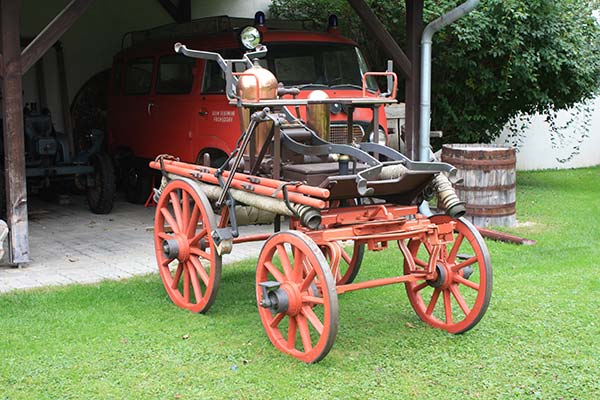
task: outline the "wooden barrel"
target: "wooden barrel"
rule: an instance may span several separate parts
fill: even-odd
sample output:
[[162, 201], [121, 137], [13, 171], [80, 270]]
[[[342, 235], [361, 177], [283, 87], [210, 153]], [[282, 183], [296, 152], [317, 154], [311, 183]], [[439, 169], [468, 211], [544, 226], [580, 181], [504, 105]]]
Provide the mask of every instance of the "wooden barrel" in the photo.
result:
[[449, 144], [442, 147], [442, 161], [455, 166], [458, 170], [457, 178], [463, 180], [454, 185], [459, 198], [466, 202], [467, 213], [466, 217], [478, 226], [514, 226], [516, 222], [516, 150], [505, 146], [482, 144]]

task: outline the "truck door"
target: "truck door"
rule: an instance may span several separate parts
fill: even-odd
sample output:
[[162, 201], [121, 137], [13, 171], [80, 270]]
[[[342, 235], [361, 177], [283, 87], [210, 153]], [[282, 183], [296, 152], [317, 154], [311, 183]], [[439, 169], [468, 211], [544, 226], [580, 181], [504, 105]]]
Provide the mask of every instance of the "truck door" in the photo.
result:
[[148, 144], [149, 149], [156, 155], [166, 153], [173, 155], [187, 162], [194, 162], [196, 155], [193, 150], [191, 141], [193, 136], [194, 125], [197, 118], [199, 83], [198, 88], [194, 88], [194, 74], [196, 63], [196, 59], [191, 58], [176, 54], [168, 54], [160, 57], [158, 61], [157, 74], [154, 95], [150, 97], [150, 102], [148, 108], [148, 118], [152, 131], [157, 133], [152, 138], [152, 143]]
[[198, 104], [198, 123], [192, 139], [194, 149], [210, 152], [213, 163], [225, 155], [229, 155], [235, 147], [235, 143], [240, 135], [240, 125], [236, 106], [230, 105], [225, 93], [225, 80], [223, 72], [215, 61], [206, 61], [204, 65], [201, 95]]
[[121, 145], [131, 148], [136, 156], [151, 158], [146, 145], [147, 137], [150, 128], [148, 118], [148, 105], [150, 102], [150, 96], [154, 71], [154, 57], [146, 57], [141, 58], [130, 59], [127, 63], [123, 93], [120, 104], [122, 108], [117, 111], [118, 115], [116, 123], [115, 134], [115, 141]]

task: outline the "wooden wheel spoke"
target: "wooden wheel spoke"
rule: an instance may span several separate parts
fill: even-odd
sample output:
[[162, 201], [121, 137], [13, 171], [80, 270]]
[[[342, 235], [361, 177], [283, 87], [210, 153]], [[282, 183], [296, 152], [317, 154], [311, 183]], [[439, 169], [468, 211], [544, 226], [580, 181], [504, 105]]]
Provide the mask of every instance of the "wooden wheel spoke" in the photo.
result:
[[416, 257], [414, 257], [414, 260], [415, 264], [423, 268], [428, 268], [428, 263]]
[[204, 284], [208, 287], [210, 279], [210, 278], [207, 272], [199, 260], [192, 257], [190, 260], [194, 268], [202, 280]]
[[171, 284], [171, 288], [173, 289], [177, 289], [179, 284], [180, 279], [183, 271], [183, 265], [181, 264], [179, 264], [177, 268], [176, 272], [172, 280]]
[[425, 281], [420, 284], [413, 287], [412, 290], [415, 294], [416, 293], [420, 291], [426, 287], [428, 286], [428, 282]]
[[269, 326], [273, 328], [276, 328], [286, 315], [285, 313], [279, 313], [269, 322]]
[[[292, 280], [292, 267], [286, 250], [283, 244], [280, 244], [275, 247], [281, 263], [285, 276], [288, 280]], [[298, 261], [295, 257], [294, 261], [295, 265]], [[294, 252], [295, 254], [295, 249]]]
[[190, 249], [190, 253], [197, 256], [207, 260], [211, 260], [212, 258], [211, 254], [208, 253], [204, 251], [197, 247], [191, 247]]
[[186, 233], [188, 237], [191, 237], [194, 233], [196, 229], [200, 215], [200, 211], [197, 205], [194, 205], [188, 224], [186, 229]]
[[309, 352], [313, 348], [308, 325], [307, 321], [304, 315], [298, 314], [296, 317], [296, 319], [300, 333], [301, 338], [304, 349], [305, 352]]
[[443, 293], [443, 297], [445, 316], [446, 322], [447, 324], [451, 324], [453, 323], [452, 314], [452, 307], [451, 302], [450, 291], [448, 290], [444, 290]]
[[[289, 319], [288, 327], [288, 331], [287, 344], [289, 348], [295, 348], [295, 345], [297, 333], [297, 321], [296, 317], [290, 316]], [[284, 315], [286, 314], [282, 314], [280, 315]]]
[[264, 265], [277, 281], [281, 282], [285, 282], [286, 280], [284, 276], [280, 270], [270, 261], [266, 261]]
[[478, 260], [477, 256], [473, 256], [462, 262], [451, 267], [450, 269], [454, 272], [456, 273], [457, 272], [461, 269], [474, 264]]
[[172, 236], [164, 232], [158, 232], [158, 237], [163, 240], [173, 240], [176, 239]]
[[456, 238], [452, 248], [448, 256], [447, 261], [452, 263], [455, 259], [459, 249], [462, 243], [464, 238], [464, 234], [460, 233], [459, 233]]
[[317, 273], [315, 269], [311, 269], [308, 273], [305, 278], [302, 282], [300, 289], [301, 293], [307, 291], [316, 276], [316, 272]]
[[182, 215], [183, 219], [182, 230], [187, 229], [190, 217], [190, 200], [189, 195], [187, 191], [183, 190], [182, 193]]
[[352, 257], [342, 246], [341, 251], [341, 257], [346, 263], [350, 265], [351, 263]]
[[454, 278], [455, 281], [473, 289], [479, 292], [480, 286], [478, 283], [470, 281], [459, 275], [455, 275]]
[[320, 304], [324, 304], [324, 300], [322, 297], [318, 297], [307, 295], [302, 297], [302, 302], [305, 303]]
[[208, 232], [207, 229], [203, 228], [197, 234], [191, 238], [189, 242], [190, 246], [193, 246], [197, 244], [202, 238], [206, 236]]
[[196, 269], [193, 265], [189, 265], [190, 275], [196, 303], [200, 302], [202, 298], [202, 292], [200, 286], [199, 280], [198, 279], [198, 275], [195, 270]]
[[167, 223], [175, 233], [179, 233], [180, 231], [179, 227], [176, 221], [168, 210], [167, 208], [163, 207], [160, 211]]
[[457, 286], [457, 285], [452, 284], [450, 287], [451, 292], [456, 301], [461, 309], [465, 315], [466, 317], [471, 311], [464, 298], [460, 292]]
[[184, 280], [183, 286], [184, 294], [183, 292], [184, 301], [187, 303], [191, 302], [190, 301], [190, 273], [189, 269], [184, 266], [183, 270], [183, 274]]
[[323, 324], [314, 312], [311, 307], [307, 306], [303, 306], [302, 309], [302, 313], [320, 335], [323, 333]]
[[184, 229], [183, 215], [181, 207], [181, 204], [179, 196], [176, 191], [173, 191], [169, 193], [169, 194], [175, 217], [175, 219], [177, 223], [180, 230], [180, 231]]
[[431, 316], [434, 310], [438, 300], [441, 290], [442, 289], [436, 288], [435, 289], [433, 293], [428, 306], [425, 312], [427, 315]]

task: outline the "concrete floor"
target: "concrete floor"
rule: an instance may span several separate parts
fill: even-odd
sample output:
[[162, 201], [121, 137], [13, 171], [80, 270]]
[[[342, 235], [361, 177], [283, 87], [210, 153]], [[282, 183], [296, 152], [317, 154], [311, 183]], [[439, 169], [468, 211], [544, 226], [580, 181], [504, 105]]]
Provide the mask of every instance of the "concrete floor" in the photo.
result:
[[[107, 279], [116, 280], [134, 276], [157, 272], [153, 242], [153, 227], [154, 209], [128, 203], [119, 199], [110, 215], [96, 215], [89, 212], [85, 198], [81, 196], [70, 196], [70, 204], [47, 203], [35, 198], [30, 199], [29, 205], [30, 237], [30, 258], [31, 262], [20, 268], [0, 265], [0, 292], [38, 287], [97, 282]], [[232, 254], [226, 255], [223, 260], [225, 264], [251, 257], [257, 257], [263, 243], [256, 243], [235, 244]], [[245, 226], [240, 229], [242, 234], [269, 233], [272, 229], [271, 224], [261, 226]]]

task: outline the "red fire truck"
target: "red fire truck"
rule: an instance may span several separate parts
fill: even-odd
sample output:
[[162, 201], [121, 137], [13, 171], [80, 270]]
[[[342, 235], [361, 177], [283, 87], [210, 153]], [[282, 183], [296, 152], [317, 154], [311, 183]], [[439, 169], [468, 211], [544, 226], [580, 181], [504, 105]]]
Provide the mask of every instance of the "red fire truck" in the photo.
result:
[[[363, 87], [363, 76], [368, 70], [367, 64], [355, 42], [339, 34], [336, 17], [331, 15], [326, 32], [318, 31], [301, 21], [265, 21], [264, 14], [258, 12], [254, 20], [221, 16], [198, 20], [185, 24], [168, 25], [144, 31], [131, 32], [124, 36], [123, 50], [114, 57], [109, 95], [108, 116], [108, 131], [109, 147], [115, 161], [120, 181], [127, 190], [128, 200], [138, 203], [145, 201], [151, 189], [152, 178], [147, 162], [162, 153], [172, 154], [187, 162], [202, 162], [205, 154], [209, 154], [211, 166], [220, 166], [234, 148], [241, 133], [238, 112], [225, 96], [225, 77], [217, 62], [193, 59], [174, 53], [172, 44], [183, 39], [195, 48], [219, 53], [226, 58], [240, 58], [243, 52], [240, 36], [243, 26], [254, 24], [262, 36], [261, 41], [268, 49], [267, 55], [258, 62], [270, 70], [286, 88], [299, 88], [298, 98], [305, 98], [316, 90], [324, 91], [330, 98], [361, 96]], [[380, 107], [377, 127], [370, 126], [373, 119], [372, 109], [352, 109], [352, 135], [355, 141], [373, 141], [376, 136], [380, 143], [387, 140], [387, 127], [384, 109]], [[333, 103], [330, 107], [331, 122], [328, 140], [335, 143], [348, 142], [348, 108]], [[379, 96], [380, 91], [372, 75], [366, 78], [366, 89], [369, 96]], [[293, 112], [303, 120], [306, 116], [305, 107], [297, 107]]]

